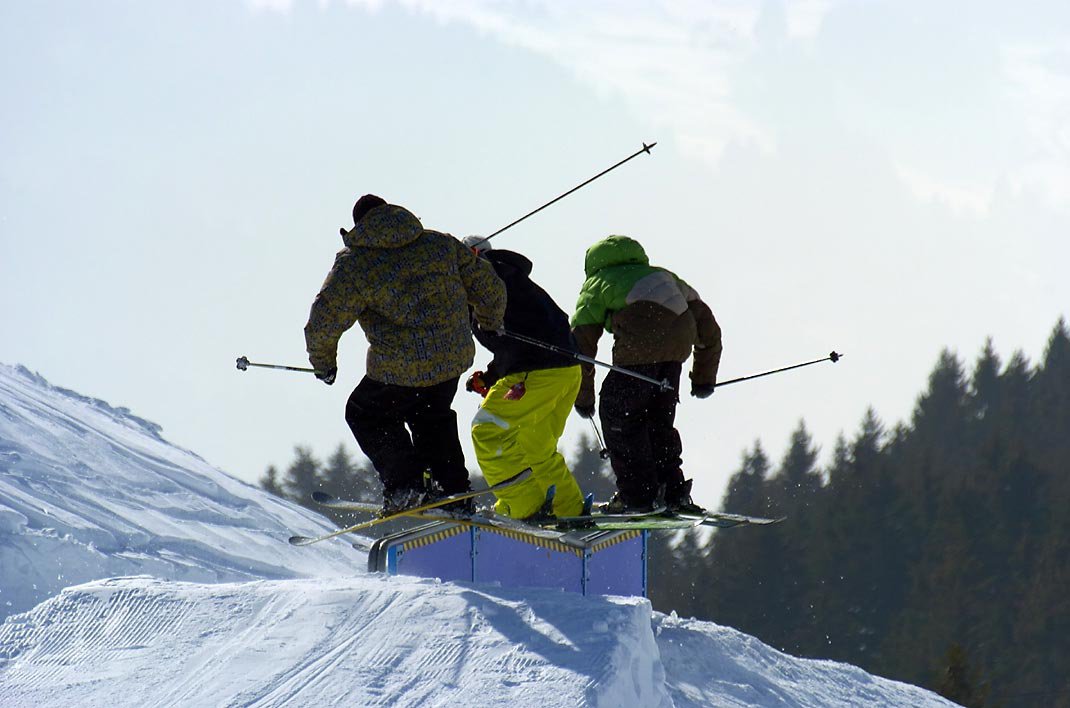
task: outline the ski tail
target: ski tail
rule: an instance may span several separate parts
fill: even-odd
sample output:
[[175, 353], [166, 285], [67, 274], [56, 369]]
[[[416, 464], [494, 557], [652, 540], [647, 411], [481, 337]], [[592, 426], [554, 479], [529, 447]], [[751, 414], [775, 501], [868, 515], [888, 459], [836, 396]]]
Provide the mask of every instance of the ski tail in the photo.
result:
[[317, 504], [332, 509], [340, 511], [357, 511], [375, 513], [381, 509], [381, 504], [373, 502], [338, 498], [328, 493], [317, 490], [312, 493], [311, 498]]

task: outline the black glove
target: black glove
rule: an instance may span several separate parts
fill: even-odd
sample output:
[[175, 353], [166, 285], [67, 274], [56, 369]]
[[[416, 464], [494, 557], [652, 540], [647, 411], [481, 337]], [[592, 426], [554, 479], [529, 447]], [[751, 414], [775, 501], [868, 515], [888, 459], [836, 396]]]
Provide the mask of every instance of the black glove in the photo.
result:
[[333, 385], [336, 379], [337, 373], [337, 367], [333, 367], [326, 371], [316, 371], [314, 375], [319, 379], [328, 385]]
[[691, 396], [703, 399], [707, 398], [713, 394], [715, 389], [715, 384], [692, 384], [691, 391]]
[[593, 404], [586, 405], [577, 403], [574, 407], [577, 413], [582, 417], [586, 419], [593, 419], [595, 412], [595, 405]]

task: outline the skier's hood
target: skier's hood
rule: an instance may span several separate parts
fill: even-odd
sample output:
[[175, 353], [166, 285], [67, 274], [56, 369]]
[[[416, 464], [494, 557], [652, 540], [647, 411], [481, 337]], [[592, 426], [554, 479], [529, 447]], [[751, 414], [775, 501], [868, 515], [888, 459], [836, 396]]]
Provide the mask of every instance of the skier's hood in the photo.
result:
[[630, 237], [618, 235], [611, 235], [593, 245], [587, 250], [584, 263], [585, 275], [589, 278], [603, 268], [630, 264], [649, 265], [649, 260], [641, 244]]
[[530, 276], [533, 266], [532, 262], [524, 256], [518, 253], [512, 251], [501, 249], [483, 251], [480, 255], [496, 266], [503, 265], [516, 270], [525, 276]]
[[343, 235], [343, 242], [348, 247], [396, 248], [410, 243], [419, 237], [424, 230], [418, 218], [406, 209], [396, 205], [386, 204], [374, 208], [368, 212], [354, 228]]

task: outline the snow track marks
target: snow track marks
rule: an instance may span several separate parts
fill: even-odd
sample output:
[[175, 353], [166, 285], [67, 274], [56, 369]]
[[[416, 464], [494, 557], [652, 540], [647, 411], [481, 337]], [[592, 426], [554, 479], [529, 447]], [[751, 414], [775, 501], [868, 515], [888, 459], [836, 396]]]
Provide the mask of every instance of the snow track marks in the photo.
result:
[[562, 603], [562, 592], [519, 591], [380, 576], [365, 576], [346, 579], [287, 580], [215, 585], [180, 583], [144, 577], [105, 580], [68, 589], [28, 613], [11, 617], [0, 629], [0, 705], [217, 706], [352, 705], [370, 706], [505, 705], [543, 704], [549, 687], [560, 705], [670, 705], [652, 633], [649, 603], [637, 598], [576, 598]]

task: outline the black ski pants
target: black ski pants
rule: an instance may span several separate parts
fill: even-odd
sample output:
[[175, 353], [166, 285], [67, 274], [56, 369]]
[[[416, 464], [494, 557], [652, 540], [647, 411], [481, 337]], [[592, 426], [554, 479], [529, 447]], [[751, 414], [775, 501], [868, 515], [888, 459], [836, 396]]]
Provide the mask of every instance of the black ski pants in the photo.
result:
[[469, 490], [469, 478], [458, 436], [456, 413], [450, 408], [458, 386], [459, 377], [429, 387], [411, 387], [380, 383], [365, 376], [352, 393], [347, 402], [345, 418], [359, 446], [378, 472], [386, 494], [405, 488], [423, 489], [423, 475], [426, 469], [446, 494]]
[[661, 485], [665, 485], [665, 499], [671, 502], [683, 493], [684, 477], [682, 470], [682, 442], [674, 425], [682, 363], [678, 361], [628, 366], [632, 370], [658, 380], [668, 380], [673, 390], [660, 390], [658, 386], [612, 370], [606, 377], [601, 388], [599, 411], [612, 466], [620, 493], [629, 504], [640, 504], [653, 501]]

